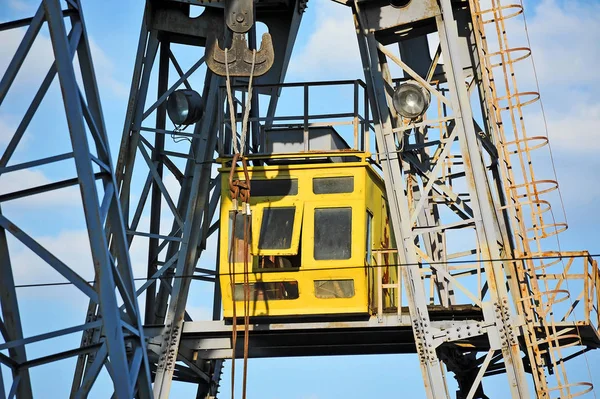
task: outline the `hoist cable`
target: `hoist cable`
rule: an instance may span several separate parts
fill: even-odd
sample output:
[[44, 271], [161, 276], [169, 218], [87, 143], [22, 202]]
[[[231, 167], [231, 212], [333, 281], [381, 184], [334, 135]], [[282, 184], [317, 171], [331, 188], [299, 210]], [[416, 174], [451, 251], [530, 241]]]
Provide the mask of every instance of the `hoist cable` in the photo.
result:
[[[250, 109], [251, 109], [252, 84], [256, 58], [256, 50], [252, 50], [252, 61], [248, 87], [248, 93], [242, 120], [241, 136], [238, 142], [237, 131], [236, 113], [232, 94], [228, 60], [228, 49], [225, 49], [226, 83], [232, 133], [232, 148], [234, 152], [234, 156], [229, 176], [229, 185], [233, 211], [233, 232], [235, 232], [235, 227], [239, 210], [237, 200], [241, 200], [243, 220], [243, 241], [244, 271], [243, 298], [244, 320], [244, 351], [242, 395], [242, 399], [246, 399], [249, 334], [250, 286], [249, 277], [249, 244], [251, 213], [249, 204], [250, 196], [250, 179], [248, 174], [247, 163], [244, 155]], [[235, 375], [235, 355], [237, 339], [237, 323], [234, 272], [234, 263], [238, 258], [230, 257], [229, 262], [232, 299], [233, 304], [234, 320], [232, 332], [232, 399], [234, 399]], [[245, 182], [233, 181], [233, 177], [237, 164], [238, 159], [241, 159], [245, 177]], [[232, 233], [230, 247], [237, 256], [237, 241]]]
[[[587, 258], [600, 258], [600, 254], [593, 254], [561, 256], [555, 256], [539, 257], [541, 256], [529, 257], [501, 258], [493, 259], [462, 260], [431, 262], [401, 263], [391, 263], [387, 265], [368, 265], [364, 264], [358, 265], [336, 266], [305, 269], [299, 269], [291, 272], [297, 274], [302, 273], [322, 271], [329, 271], [376, 268], [381, 267], [403, 267], [431, 265], [476, 264], [480, 264], [488, 262], [510, 262], [532, 260], [568, 259]], [[61, 282], [52, 282], [23, 284], [15, 285], [14, 288], [36, 288], [58, 286], [74, 285], [74, 283], [67, 281]], [[144, 282], [155, 280], [160, 280], [167, 277], [160, 276], [156, 277], [141, 277], [132, 279], [135, 281]], [[190, 274], [191, 275], [170, 276], [169, 279], [186, 278], [193, 279], [197, 277], [201, 277], [200, 275]], [[223, 276], [234, 276], [243, 274], [243, 272], [238, 272], [232, 271], [228, 273], [216, 273], [216, 277]], [[261, 273], [278, 273], [277, 269], [261, 269], [252, 272]], [[97, 280], [87, 280], [86, 283], [94, 285]]]

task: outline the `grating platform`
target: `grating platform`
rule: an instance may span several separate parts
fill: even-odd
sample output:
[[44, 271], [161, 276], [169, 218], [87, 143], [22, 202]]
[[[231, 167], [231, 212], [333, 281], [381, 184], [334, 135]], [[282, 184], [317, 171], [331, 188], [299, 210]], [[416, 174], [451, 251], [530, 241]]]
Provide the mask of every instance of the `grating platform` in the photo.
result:
[[[411, 321], [407, 309], [403, 309], [399, 318], [395, 309], [389, 309], [380, 320], [375, 316], [359, 316], [340, 318], [325, 317], [279, 320], [253, 319], [250, 324], [249, 351], [249, 358], [310, 356], [389, 354], [416, 353]], [[232, 334], [231, 320], [184, 322], [180, 353], [193, 354], [193, 358], [210, 359], [230, 359], [232, 355], [231, 339]], [[483, 321], [483, 313], [479, 307], [468, 305], [459, 305], [450, 307], [429, 306], [432, 327], [444, 330]], [[583, 346], [600, 347], [600, 337], [596, 329], [590, 324], [565, 322], [557, 324], [557, 330], [566, 333], [579, 331]], [[452, 342], [457, 348], [467, 351], [488, 351], [490, 347], [486, 335], [476, 335]], [[236, 357], [243, 357], [243, 325], [240, 320], [236, 353]], [[147, 327], [145, 332], [152, 345], [153, 338], [159, 335], [163, 327]]]

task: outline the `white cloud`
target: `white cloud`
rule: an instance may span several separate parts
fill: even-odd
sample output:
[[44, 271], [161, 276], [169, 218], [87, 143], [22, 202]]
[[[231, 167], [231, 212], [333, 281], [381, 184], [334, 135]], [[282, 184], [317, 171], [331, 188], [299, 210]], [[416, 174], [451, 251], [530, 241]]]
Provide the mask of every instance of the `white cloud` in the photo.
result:
[[293, 57], [290, 66], [289, 73], [296, 79], [338, 79], [363, 77], [361, 62], [354, 25], [350, 8], [330, 1], [317, 0], [306, 12], [316, 11], [316, 26], [304, 44], [299, 39], [297, 44], [302, 46], [298, 54]]
[[[21, 88], [35, 83], [40, 84], [54, 59], [51, 43], [48, 37], [41, 33], [37, 37], [24, 61], [14, 82], [13, 87]], [[5, 71], [13, 57], [26, 31], [23, 27], [19, 29], [12, 29], [0, 32], [0, 41], [2, 44], [0, 47], [0, 71]]]
[[100, 92], [103, 88], [107, 88], [114, 95], [118, 97], [127, 98], [129, 94], [129, 90], [127, 86], [116, 78], [117, 74], [115, 64], [96, 42], [91, 38], [89, 38], [89, 43]]
[[[597, 150], [600, 146], [600, 102], [594, 94], [600, 87], [600, 78], [589, 66], [600, 64], [600, 50], [597, 45], [600, 35], [600, 27], [593, 18], [600, 10], [600, 4], [580, 1], [560, 2], [553, 0], [544, 0], [534, 8], [533, 17], [529, 18], [528, 29], [543, 101], [545, 106], [548, 125], [548, 135], [554, 150], [560, 152], [586, 153]], [[529, 121], [535, 128], [535, 135], [543, 134], [545, 129], [539, 112], [533, 118], [528, 116]], [[527, 86], [521, 85], [520, 90], [525, 91], [534, 88], [533, 75], [526, 75], [529, 81]], [[587, 158], [581, 158], [576, 161], [582, 163], [593, 161]]]
[[560, 2], [556, 0], [544, 0], [535, 6], [533, 16], [528, 19], [528, 30], [538, 75], [541, 81], [554, 85], [559, 84], [570, 85], [574, 84], [599, 83], [598, 76], [593, 66], [600, 64], [600, 48], [597, 43], [600, 36], [600, 26], [597, 22], [596, 16], [600, 13], [600, 3], [585, 1], [572, 1]]
[[[13, 85], [15, 89], [32, 88], [36, 90], [54, 60], [54, 55], [50, 39], [43, 29], [36, 38], [22, 65]], [[114, 62], [92, 38], [88, 38], [97, 81], [100, 91], [117, 97], [127, 97], [129, 93], [127, 86], [116, 77], [118, 74]], [[25, 33], [25, 29], [21, 28], [0, 32], [0, 67], [0, 71], [6, 70], [18, 47]], [[78, 60], [75, 55], [75, 65], [76, 75], [81, 85]]]
[[[18, 121], [13, 114], [0, 114], [0, 156], [2, 156], [14, 134], [17, 129], [17, 122], [20, 122], [20, 117]], [[31, 136], [26, 132], [21, 138], [17, 146], [15, 154], [13, 154], [12, 161], [9, 161], [9, 166], [12, 162], [14, 163], [15, 158], [24, 153], [24, 150], [28, 150], [28, 144]]]
[[29, 12], [33, 10], [34, 10], [34, 6], [31, 4], [24, 1], [18, 0], [9, 0], [8, 4], [11, 9], [15, 11], [25, 11]]
[[[56, 235], [31, 236], [42, 246], [87, 281], [93, 280], [95, 273], [92, 260], [88, 234], [86, 229], [74, 229], [72, 230], [59, 230]], [[43, 260], [9, 234], [8, 236], [13, 272], [16, 284], [23, 284], [44, 283], [65, 281], [62, 276]], [[133, 271], [134, 278], [146, 276], [147, 239], [139, 239], [134, 241], [129, 252]], [[54, 297], [61, 297], [60, 291], [54, 293], [27, 289], [26, 291], [30, 296], [43, 297], [50, 295]], [[65, 296], [72, 295], [69, 291]]]
[[[565, 152], [586, 153], [598, 151], [600, 148], [600, 102], [590, 102], [586, 103], [576, 103], [569, 107], [565, 106], [560, 112], [552, 112], [546, 115], [548, 123], [548, 134], [553, 148], [560, 152]], [[539, 115], [527, 117], [529, 122], [533, 122], [531, 126], [536, 126], [536, 130], [544, 128], [540, 113]], [[558, 100], [552, 99], [547, 103], [553, 103]], [[555, 104], [560, 107], [563, 104]], [[534, 135], [532, 131], [530, 135]]]
[[[37, 242], [86, 280], [93, 280], [94, 276], [94, 271], [92, 266], [90, 249], [87, 231], [83, 230], [72, 230], [68, 231], [61, 231], [55, 236], [48, 236], [34, 237]], [[50, 266], [35, 254], [19, 242], [18, 244], [15, 239], [11, 239], [9, 245], [11, 249], [11, 262], [13, 266], [13, 271], [16, 284], [44, 283], [61, 281], [62, 277]]]

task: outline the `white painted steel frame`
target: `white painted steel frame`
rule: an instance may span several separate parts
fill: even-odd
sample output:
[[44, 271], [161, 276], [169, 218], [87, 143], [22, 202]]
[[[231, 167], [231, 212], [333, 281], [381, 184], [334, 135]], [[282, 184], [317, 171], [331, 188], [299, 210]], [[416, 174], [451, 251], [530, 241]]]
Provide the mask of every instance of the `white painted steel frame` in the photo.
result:
[[[394, 87], [385, 62], [387, 56], [394, 58], [375, 38], [376, 26], [368, 25], [367, 19], [361, 16], [361, 2], [356, 9], [358, 39], [375, 117], [375, 131], [383, 166], [391, 219], [399, 251], [400, 263], [408, 265], [404, 269], [410, 311], [415, 327], [415, 338], [428, 398], [444, 398], [449, 396], [434, 344], [427, 338], [435, 332], [428, 326], [427, 301], [418, 264], [422, 258], [428, 259], [427, 255], [415, 247], [414, 240], [419, 233], [415, 218], [421, 213], [419, 204], [415, 210], [406, 195], [404, 174], [409, 173], [403, 170], [403, 162], [410, 162], [410, 156], [402, 160], [398, 155], [394, 131], [397, 121], [392, 118], [391, 102], [385, 86]], [[444, 150], [449, 151], [452, 141], [458, 141], [463, 160], [470, 166], [464, 169], [470, 201], [470, 223], [474, 224], [482, 259], [500, 259], [511, 255], [510, 247], [499, 233], [502, 229], [497, 219], [497, 215], [472, 116], [471, 107], [462, 69], [454, 66], [461, 65], [458, 32], [450, 0], [441, 0], [436, 22], [448, 85], [449, 98], [441, 98], [452, 111], [454, 123], [453, 131]], [[514, 323], [517, 319], [510, 307], [506, 283], [511, 265], [496, 261], [485, 261], [484, 265], [486, 278], [492, 302], [483, 304], [486, 321], [493, 323], [489, 326], [492, 349], [501, 349], [513, 398], [528, 398], [529, 394], [517, 336], [519, 332]], [[398, 59], [393, 59], [412, 77], [423, 82], [436, 95], [440, 95]], [[434, 183], [432, 178], [418, 200], [420, 204], [427, 200]], [[498, 308], [501, 312], [485, 312], [490, 306]], [[420, 348], [428, 348], [428, 352], [419, 352]]]

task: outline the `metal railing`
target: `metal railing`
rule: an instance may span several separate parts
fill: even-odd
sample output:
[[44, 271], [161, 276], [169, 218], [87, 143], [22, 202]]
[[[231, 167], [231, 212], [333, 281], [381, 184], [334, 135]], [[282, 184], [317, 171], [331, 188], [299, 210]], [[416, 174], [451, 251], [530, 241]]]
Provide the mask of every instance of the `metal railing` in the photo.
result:
[[[369, 106], [365, 83], [360, 80], [341, 80], [337, 81], [305, 82], [274, 84], [257, 84], [252, 86], [255, 92], [266, 92], [271, 94], [266, 115], [262, 115], [254, 109], [259, 107], [257, 94], [253, 95], [253, 102], [249, 119], [250, 128], [247, 130], [252, 139], [246, 141], [247, 145], [246, 153], [265, 154], [265, 132], [273, 129], [292, 128], [301, 128], [304, 133], [304, 152], [309, 151], [309, 129], [319, 127], [334, 127], [351, 126], [352, 134], [340, 135], [346, 140], [353, 150], [364, 151], [369, 151], [371, 140], [369, 136], [373, 128], [369, 120]], [[334, 87], [347, 87], [352, 86], [352, 97], [347, 107], [352, 112], [322, 113], [310, 113], [310, 107], [315, 95], [311, 93], [311, 89], [323, 88], [329, 90]], [[226, 157], [232, 155], [231, 146], [231, 127], [230, 116], [228, 107], [219, 108], [218, 122], [220, 130], [218, 148], [220, 156]], [[275, 113], [275, 109], [282, 110], [281, 104], [278, 108], [272, 105], [285, 95], [287, 91], [294, 89], [301, 89], [301, 95], [295, 96], [295, 101], [302, 104], [303, 114], [293, 114], [283, 115]], [[238, 135], [241, 130], [241, 120], [247, 103], [247, 85], [232, 85], [232, 90], [236, 112], [235, 119], [238, 126]], [[219, 92], [219, 103], [226, 104], [227, 92], [223, 85]]]

